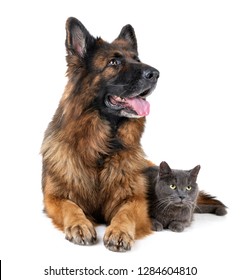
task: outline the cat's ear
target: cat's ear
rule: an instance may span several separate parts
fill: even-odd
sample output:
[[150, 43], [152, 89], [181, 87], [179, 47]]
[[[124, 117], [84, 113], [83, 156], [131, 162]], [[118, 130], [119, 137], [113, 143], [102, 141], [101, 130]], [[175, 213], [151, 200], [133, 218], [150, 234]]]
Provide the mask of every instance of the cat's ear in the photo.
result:
[[66, 24], [66, 41], [65, 43], [68, 56], [69, 55], [77, 55], [83, 58], [89, 47], [95, 42], [95, 38], [91, 35], [80, 21], [75, 18], [71, 17], [67, 19]]
[[198, 165], [197, 166], [193, 168], [193, 169], [188, 172], [190, 172], [190, 176], [195, 179], [197, 178], [199, 171], [201, 167], [202, 166]]
[[163, 160], [160, 164], [159, 169], [159, 174], [160, 178], [164, 178], [169, 177], [172, 175], [172, 171], [168, 164], [164, 161]]

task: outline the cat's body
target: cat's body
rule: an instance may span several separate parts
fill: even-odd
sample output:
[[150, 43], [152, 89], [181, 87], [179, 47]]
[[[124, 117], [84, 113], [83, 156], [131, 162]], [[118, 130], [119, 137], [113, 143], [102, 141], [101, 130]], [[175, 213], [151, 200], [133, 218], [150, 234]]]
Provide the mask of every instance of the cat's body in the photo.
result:
[[199, 165], [188, 171], [171, 169], [166, 162], [161, 162], [159, 168], [152, 168], [147, 175], [151, 176], [155, 183], [149, 190], [149, 202], [150, 200], [149, 211], [152, 222], [152, 229], [158, 231], [167, 228], [173, 231], [178, 232], [183, 231], [185, 227], [189, 226], [192, 220], [199, 191], [196, 181], [198, 173], [200, 169]]
[[[212, 213], [218, 215], [225, 215], [227, 212], [226, 207], [223, 203], [212, 196], [208, 195], [201, 191], [199, 192], [198, 186], [196, 181], [200, 166], [197, 166], [191, 170], [179, 170], [171, 169], [166, 162], [162, 162], [159, 166], [150, 167], [145, 171], [149, 180], [148, 198], [149, 200], [149, 213], [152, 220], [152, 230], [159, 231], [165, 228], [169, 228], [170, 230], [179, 232], [184, 230], [184, 228], [190, 225], [193, 218], [193, 213]], [[210, 203], [201, 204], [201, 196], [208, 196]]]
[[[148, 190], [149, 212], [152, 222], [152, 229], [158, 231], [164, 228], [169, 228], [175, 231], [182, 231], [185, 227], [190, 225], [193, 217], [193, 213], [205, 213], [214, 214], [219, 216], [223, 216], [227, 214], [226, 206], [219, 200], [203, 191], [198, 191], [198, 186], [196, 182], [196, 178], [192, 178], [194, 183], [193, 186], [196, 192], [191, 195], [192, 199], [188, 206], [183, 204], [179, 206], [174, 205], [173, 203], [169, 204], [171, 192], [169, 189], [171, 184], [177, 184], [183, 188], [188, 185], [187, 178], [190, 179], [189, 175], [190, 175], [189, 171], [179, 170], [174, 170], [169, 167], [167, 163], [163, 162], [158, 166], [151, 166], [145, 170], [145, 175], [147, 175], [148, 181]], [[160, 190], [165, 181], [165, 187], [168, 191], [168, 194]], [[196, 166], [195, 175], [196, 177], [200, 168]], [[178, 225], [178, 227], [174, 221], [179, 221], [182, 226]], [[185, 178], [185, 182], [183, 185], [183, 178]], [[164, 198], [166, 199], [164, 203]], [[174, 182], [181, 182], [179, 183]]]

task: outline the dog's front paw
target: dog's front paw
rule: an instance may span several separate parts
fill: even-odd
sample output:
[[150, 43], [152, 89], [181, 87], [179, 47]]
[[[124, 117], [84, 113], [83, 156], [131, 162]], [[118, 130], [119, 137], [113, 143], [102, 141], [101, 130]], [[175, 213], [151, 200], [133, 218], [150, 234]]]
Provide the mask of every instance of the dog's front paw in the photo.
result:
[[79, 225], [76, 225], [70, 226], [65, 229], [66, 239], [74, 243], [74, 244], [83, 245], [92, 245], [96, 243], [97, 239], [97, 235], [95, 229], [92, 224], [86, 225], [87, 224], [83, 224]]
[[104, 241], [104, 244], [109, 250], [117, 252], [124, 252], [130, 250], [133, 244], [134, 240], [133, 236], [131, 236], [128, 232], [124, 232], [120, 230], [116, 229], [112, 228], [114, 227], [109, 226], [106, 230], [103, 241]]

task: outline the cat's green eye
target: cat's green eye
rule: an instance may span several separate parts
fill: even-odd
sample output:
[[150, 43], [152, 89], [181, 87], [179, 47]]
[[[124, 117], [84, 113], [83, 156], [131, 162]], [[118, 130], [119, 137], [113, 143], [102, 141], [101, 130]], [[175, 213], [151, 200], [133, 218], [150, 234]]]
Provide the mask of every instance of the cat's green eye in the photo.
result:
[[186, 187], [186, 190], [189, 191], [193, 188], [191, 187], [190, 185]]
[[170, 187], [173, 191], [174, 190], [178, 187], [176, 185], [172, 184], [171, 183]]

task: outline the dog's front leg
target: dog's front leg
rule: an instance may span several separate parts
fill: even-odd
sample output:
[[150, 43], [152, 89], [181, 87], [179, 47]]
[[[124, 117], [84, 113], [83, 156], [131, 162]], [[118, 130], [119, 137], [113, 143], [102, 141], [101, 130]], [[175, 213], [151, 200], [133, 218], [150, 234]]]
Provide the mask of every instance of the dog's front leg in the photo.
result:
[[151, 225], [147, 210], [147, 205], [145, 199], [133, 198], [119, 208], [118, 212], [114, 215], [109, 226], [107, 228], [104, 237], [104, 244], [109, 250], [119, 252], [124, 252], [130, 250], [136, 238], [139, 238], [151, 233]]
[[83, 211], [80, 207], [73, 202], [67, 199], [61, 199], [51, 194], [45, 193], [44, 199], [45, 209], [48, 215], [52, 220], [57, 227], [65, 232], [66, 239], [76, 244], [83, 245], [90, 245], [96, 243], [97, 237], [95, 229], [92, 223], [88, 220]]

